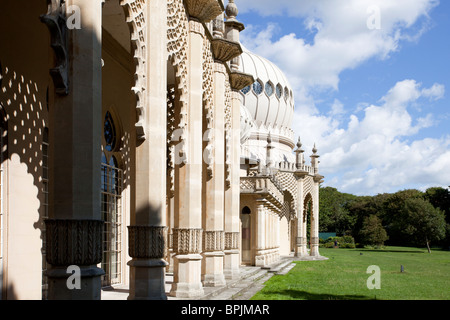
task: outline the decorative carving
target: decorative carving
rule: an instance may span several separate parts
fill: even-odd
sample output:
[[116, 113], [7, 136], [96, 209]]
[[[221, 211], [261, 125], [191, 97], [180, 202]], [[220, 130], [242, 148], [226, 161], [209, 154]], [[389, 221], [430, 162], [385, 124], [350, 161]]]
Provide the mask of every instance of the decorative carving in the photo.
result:
[[67, 95], [69, 92], [69, 80], [68, 41], [68, 30], [66, 22], [66, 11], [65, 0], [48, 0], [48, 10], [46, 14], [40, 16], [40, 20], [45, 23], [49, 30], [51, 35], [51, 46], [54, 50], [56, 61], [56, 66], [50, 69], [50, 74], [54, 82], [56, 93], [62, 95]]
[[208, 179], [212, 178], [213, 174], [214, 150], [214, 138], [213, 134], [214, 124], [214, 74], [215, 64], [212, 56], [211, 45], [207, 37], [205, 37], [203, 41], [203, 76], [202, 74], [203, 82], [203, 104], [204, 108], [203, 112], [206, 123], [206, 136], [203, 137], [207, 144], [205, 148], [206, 162], [206, 168]]
[[126, 16], [126, 20], [131, 32], [131, 41], [136, 69], [135, 74], [135, 84], [132, 89], [135, 94], [136, 98], [137, 124], [135, 124], [137, 137], [138, 140], [146, 140], [145, 117], [145, 93], [147, 89], [146, 68], [147, 53], [146, 50], [146, 21], [145, 12], [146, 0], [123, 0], [119, 3], [123, 8]]
[[232, 107], [231, 90], [229, 78], [225, 82], [225, 185], [228, 189], [231, 185], [231, 152], [232, 145], [231, 147], [232, 142], [231, 135], [233, 131], [232, 124]]
[[240, 232], [225, 232], [225, 250], [228, 250], [239, 249], [239, 244]]
[[164, 258], [165, 254], [166, 246], [166, 236], [165, 231], [168, 227], [160, 226], [128, 226], [129, 236], [129, 253], [130, 257], [135, 258], [160, 259]]
[[173, 249], [175, 253], [180, 255], [187, 254], [197, 254], [201, 253], [202, 249], [202, 236], [203, 230], [194, 228], [173, 228]]
[[227, 62], [237, 57], [243, 53], [241, 45], [237, 42], [236, 42], [221, 38], [212, 38], [212, 48], [214, 55], [215, 59], [223, 62]]
[[177, 86], [176, 88], [179, 99], [180, 107], [179, 115], [180, 119], [177, 129], [180, 130], [179, 140], [177, 152], [179, 152], [178, 156], [182, 165], [187, 163], [186, 141], [188, 114], [188, 103], [187, 101], [189, 96], [188, 85], [188, 57], [187, 53], [188, 47], [188, 21], [182, 0], [169, 0], [167, 5], [168, 7], [168, 13], [167, 22], [168, 26], [167, 33], [167, 39], [168, 57], [174, 68]]
[[185, 0], [186, 7], [188, 12], [190, 16], [196, 18], [205, 23], [209, 22], [220, 14], [225, 10], [222, 1], [218, 0]]
[[223, 251], [225, 247], [225, 232], [223, 231], [204, 231], [203, 234], [204, 240], [203, 238], [203, 243], [204, 247], [203, 250], [204, 252]]
[[53, 266], [84, 265], [93, 265], [102, 262], [102, 234], [104, 223], [102, 220], [70, 220], [49, 219], [45, 220], [46, 232], [46, 261]]
[[176, 119], [175, 94], [175, 86], [169, 86], [167, 90], [167, 153], [167, 172], [168, 180], [167, 178], [168, 192], [168, 197], [170, 198], [174, 196], [175, 174], [175, 145], [173, 139], [173, 135], [174, 131], [177, 126]]

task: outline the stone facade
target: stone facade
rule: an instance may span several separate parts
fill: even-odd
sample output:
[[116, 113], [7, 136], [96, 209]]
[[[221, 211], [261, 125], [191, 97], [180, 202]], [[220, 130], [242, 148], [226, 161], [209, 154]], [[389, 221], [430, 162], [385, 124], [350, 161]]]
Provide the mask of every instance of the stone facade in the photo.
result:
[[[236, 19], [238, 11], [233, 0], [225, 4], [220, 0], [25, 0], [27, 9], [23, 11], [24, 1], [6, 0], [0, 2], [0, 137], [1, 147], [0, 194], [1, 299], [100, 299], [102, 287], [129, 285], [129, 299], [167, 299], [165, 288], [166, 272], [173, 273], [174, 280], [169, 294], [174, 297], [193, 298], [203, 295], [205, 286], [222, 286], [238, 276], [241, 263], [265, 265], [294, 250], [299, 256], [307, 253], [303, 220], [311, 202], [314, 232], [318, 230], [318, 185], [322, 178], [318, 173], [318, 157], [314, 151], [313, 164], [269, 162], [248, 167], [243, 176], [241, 124], [243, 101], [242, 90], [255, 82], [255, 76], [242, 70], [240, 57], [244, 52], [238, 36], [245, 26]], [[71, 266], [80, 267], [81, 290], [71, 290], [67, 285]], [[244, 260], [243, 241], [250, 231], [252, 236], [250, 261]], [[244, 236], [242, 214], [243, 206], [251, 207], [251, 218]], [[318, 256], [315, 232], [309, 253]], [[286, 148], [275, 142], [268, 149]]]

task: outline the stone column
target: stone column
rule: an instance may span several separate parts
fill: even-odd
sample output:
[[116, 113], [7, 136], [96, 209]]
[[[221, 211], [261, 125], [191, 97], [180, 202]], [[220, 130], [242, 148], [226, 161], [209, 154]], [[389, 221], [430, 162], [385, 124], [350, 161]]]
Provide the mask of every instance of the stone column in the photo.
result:
[[310, 255], [313, 256], [319, 256], [319, 182], [315, 181], [314, 185], [313, 200], [313, 206], [311, 216], [311, 242]]
[[147, 37], [146, 68], [148, 90], [144, 94], [145, 109], [143, 113], [145, 140], [138, 141], [136, 149], [136, 212], [131, 216], [129, 230], [129, 254], [132, 259], [128, 264], [130, 268], [130, 293], [128, 299], [133, 300], [156, 300], [167, 299], [165, 291], [165, 268], [168, 263], [164, 260], [166, 247], [166, 165], [167, 105], [166, 68], [167, 55], [166, 32], [167, 2], [163, 0], [153, 0], [148, 3], [144, 10], [148, 21], [146, 28]]
[[317, 153], [317, 149], [315, 143], [312, 150], [313, 154], [309, 157], [311, 157], [311, 165], [314, 169], [314, 174], [315, 174], [313, 179], [314, 183], [313, 187], [314, 189], [312, 193], [313, 199], [312, 198], [313, 203], [311, 215], [311, 237], [310, 256], [319, 256], [319, 231], [318, 233], [319, 227], [319, 183], [323, 177], [318, 174], [319, 164], [319, 157], [320, 157]]
[[266, 242], [266, 209], [264, 205], [264, 200], [257, 200], [256, 225], [256, 249], [255, 266], [264, 266], [265, 264], [264, 250], [265, 250], [267, 245]]
[[301, 171], [297, 170], [295, 174], [297, 178], [297, 197], [298, 201], [297, 206], [297, 214], [298, 218], [297, 223], [297, 235], [295, 247], [295, 257], [303, 257], [307, 255], [306, 222], [305, 215], [307, 214], [304, 210], [304, 205], [303, 188], [305, 173]]
[[202, 133], [203, 85], [202, 78], [203, 74], [202, 53], [204, 32], [203, 25], [198, 21], [192, 18], [189, 22], [189, 95], [188, 99], [189, 113], [187, 119], [186, 146], [187, 160], [185, 164], [176, 164], [175, 171], [175, 214], [173, 234], [174, 248], [174, 280], [171, 291], [172, 296], [183, 298], [192, 298], [200, 296], [204, 293], [201, 280], [202, 224]]
[[[86, 300], [95, 299], [99, 300], [101, 295], [101, 276], [105, 272], [96, 266], [102, 260], [102, 238], [103, 224], [100, 204], [102, 111], [101, 96], [101, 33], [102, 9], [100, 0], [73, 0], [66, 4], [80, 7], [82, 29], [63, 30], [67, 33], [66, 53], [69, 71], [66, 78], [67, 90], [59, 91], [50, 114], [50, 139], [51, 143], [50, 180], [49, 219], [45, 221], [47, 242], [46, 254], [49, 267], [47, 272], [48, 280], [48, 299], [57, 299], [68, 300], [79, 299]], [[74, 272], [80, 275], [80, 288], [72, 287], [67, 283], [77, 284], [68, 278]], [[75, 269], [68, 269], [73, 265]], [[67, 27], [59, 25], [63, 29]], [[79, 267], [79, 273], [75, 270]]]
[[240, 272], [240, 254], [239, 250], [240, 228], [240, 171], [240, 115], [241, 97], [238, 91], [232, 89], [231, 98], [232, 108], [231, 112], [232, 116], [232, 128], [230, 134], [229, 146], [230, 158], [230, 182], [229, 186], [225, 191], [225, 248], [224, 271], [226, 278], [235, 279], [239, 278]]
[[[203, 285], [215, 287], [225, 285], [225, 279], [223, 271], [224, 249], [224, 205], [225, 171], [225, 137], [224, 133], [225, 129], [225, 89], [226, 73], [225, 66], [220, 62], [216, 61], [213, 65], [214, 69], [213, 84], [214, 82], [213, 117], [213, 124], [211, 132], [208, 133], [213, 141], [212, 157], [203, 160], [212, 162], [204, 166], [210, 167], [211, 173], [205, 175], [205, 210], [203, 226], [204, 226], [204, 240], [203, 267], [204, 271], [202, 275]], [[211, 103], [206, 100], [205, 103]]]

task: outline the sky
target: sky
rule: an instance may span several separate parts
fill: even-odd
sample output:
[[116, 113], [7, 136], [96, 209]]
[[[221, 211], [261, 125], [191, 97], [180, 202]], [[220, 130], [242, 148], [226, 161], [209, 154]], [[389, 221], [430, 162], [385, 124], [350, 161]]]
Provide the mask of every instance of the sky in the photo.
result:
[[296, 104], [292, 127], [296, 135], [301, 137], [303, 147], [309, 155], [315, 142], [320, 156], [320, 173], [325, 176], [323, 186], [336, 187], [339, 191], [359, 195], [373, 195], [414, 188], [424, 191], [430, 187], [449, 187], [450, 180], [450, 1], [442, 0], [266, 0], [234, 0], [240, 12], [236, 18], [245, 24], [245, 30], [241, 32], [241, 42], [247, 49], [272, 61], [285, 73], [293, 89]]

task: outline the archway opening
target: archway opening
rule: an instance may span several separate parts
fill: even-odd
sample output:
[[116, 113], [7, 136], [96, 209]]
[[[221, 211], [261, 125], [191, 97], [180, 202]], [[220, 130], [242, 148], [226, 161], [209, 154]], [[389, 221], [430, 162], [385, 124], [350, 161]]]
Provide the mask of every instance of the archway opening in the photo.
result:
[[251, 264], [251, 209], [246, 205], [242, 210], [240, 215], [241, 223], [241, 245], [242, 263], [247, 264]]

